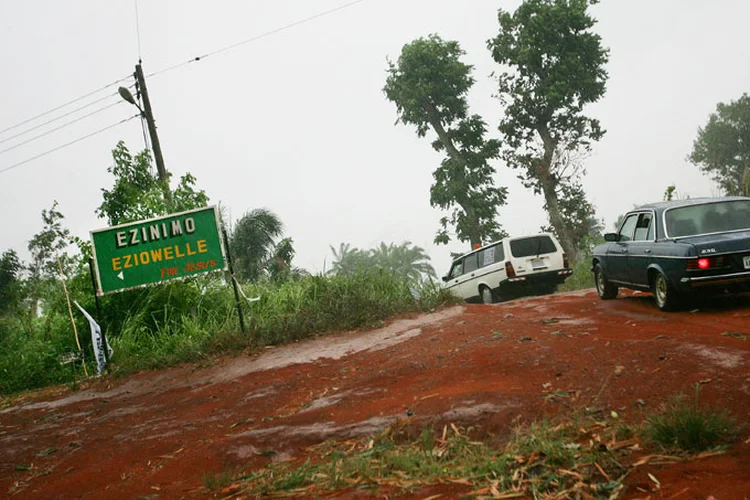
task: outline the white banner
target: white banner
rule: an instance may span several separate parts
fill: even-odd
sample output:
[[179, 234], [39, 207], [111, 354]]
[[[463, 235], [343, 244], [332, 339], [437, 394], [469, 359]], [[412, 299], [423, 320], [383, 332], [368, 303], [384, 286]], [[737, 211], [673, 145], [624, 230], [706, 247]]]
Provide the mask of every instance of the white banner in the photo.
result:
[[[90, 326], [93, 345], [97, 363], [97, 370], [100, 375], [106, 364], [106, 360], [104, 351], [101, 328], [91, 315], [85, 311], [75, 300], [74, 303], [79, 309], [89, 322]], [[113, 350], [107, 341], [107, 349], [109, 357], [111, 357]]]

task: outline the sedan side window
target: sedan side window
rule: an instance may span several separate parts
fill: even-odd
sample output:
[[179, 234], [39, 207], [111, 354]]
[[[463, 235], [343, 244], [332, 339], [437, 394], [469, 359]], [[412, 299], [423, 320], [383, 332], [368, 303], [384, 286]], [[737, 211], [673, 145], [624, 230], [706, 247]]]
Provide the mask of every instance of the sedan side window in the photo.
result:
[[652, 222], [653, 217], [651, 213], [642, 213], [639, 217], [635, 230], [634, 241], [650, 241], [654, 239], [654, 230]]
[[628, 217], [623, 224], [620, 230], [619, 235], [619, 242], [627, 242], [633, 240], [634, 231], [637, 225], [639, 217], [639, 214], [635, 214]]

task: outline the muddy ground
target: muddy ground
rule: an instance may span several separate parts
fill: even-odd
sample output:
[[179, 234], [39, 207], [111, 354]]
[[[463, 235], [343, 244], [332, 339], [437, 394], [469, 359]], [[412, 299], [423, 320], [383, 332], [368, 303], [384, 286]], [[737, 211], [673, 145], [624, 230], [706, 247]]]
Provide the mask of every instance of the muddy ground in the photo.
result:
[[[656, 309], [649, 294], [630, 294], [613, 301], [600, 301], [592, 290], [520, 300], [501, 304], [454, 307], [432, 314], [398, 319], [377, 330], [347, 332], [249, 355], [216, 360], [205, 366], [185, 366], [118, 379], [102, 379], [74, 392], [60, 388], [13, 399], [0, 412], [0, 498], [207, 498], [215, 494], [207, 489], [206, 479], [222, 473], [248, 471], [273, 461], [304, 458], [304, 447], [329, 439], [362, 436], [382, 431], [399, 417], [423, 426], [448, 422], [479, 426], [490, 436], [502, 441], [516, 423], [593, 407], [616, 411], [622, 420], [640, 422], [645, 413], [679, 392], [692, 394], [694, 383], [702, 384], [701, 402], [727, 409], [743, 423], [750, 415], [750, 298], [723, 299], [700, 304], [698, 310], [664, 314]], [[741, 499], [750, 496], [750, 432], [746, 429], [736, 444], [725, 454], [672, 465], [645, 465], [628, 477], [626, 498]], [[657, 491], [649, 473], [662, 485]], [[546, 397], [555, 392], [566, 397]]]

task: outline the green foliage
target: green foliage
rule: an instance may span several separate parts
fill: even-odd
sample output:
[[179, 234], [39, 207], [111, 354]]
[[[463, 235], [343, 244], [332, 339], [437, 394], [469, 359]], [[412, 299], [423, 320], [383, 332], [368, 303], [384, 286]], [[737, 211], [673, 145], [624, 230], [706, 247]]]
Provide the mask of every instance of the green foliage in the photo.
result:
[[454, 227], [457, 239], [473, 244], [497, 239], [504, 234], [496, 218], [498, 208], [506, 203], [507, 188], [493, 186], [495, 170], [489, 162], [499, 156], [500, 144], [496, 139], [486, 139], [487, 125], [479, 115], [469, 115], [467, 95], [474, 82], [471, 72], [472, 67], [459, 60], [464, 53], [457, 41], [445, 41], [435, 34], [427, 38], [420, 38], [404, 46], [396, 64], [390, 62], [384, 91], [388, 99], [396, 104], [399, 122], [416, 127], [418, 136], [424, 137], [431, 127], [438, 137], [432, 144], [434, 149], [448, 154], [433, 175], [435, 181], [431, 188], [430, 204], [443, 210], [451, 210], [451, 216], [441, 219], [441, 227], [435, 239], [438, 244], [450, 241], [449, 228]]
[[[522, 181], [537, 193], [543, 193], [550, 221], [568, 255], [575, 259], [577, 249], [569, 224], [560, 213], [559, 200], [559, 184], [565, 180], [566, 155], [590, 150], [591, 142], [599, 140], [604, 133], [598, 120], [583, 115], [584, 107], [599, 100], [605, 93], [607, 74], [604, 67], [608, 60], [608, 50], [602, 47], [600, 36], [590, 31], [596, 22], [587, 12], [589, 5], [597, 4], [596, 0], [525, 0], [513, 14], [499, 9], [500, 33], [488, 42], [494, 60], [507, 69], [498, 75], [499, 98], [506, 106], [499, 128], [505, 140], [502, 156], [510, 167], [520, 169]], [[572, 188], [580, 191], [580, 185], [573, 181]]]
[[731, 443], [739, 431], [739, 427], [726, 411], [715, 411], [699, 405], [700, 386], [696, 384], [694, 400], [689, 402], [684, 394], [675, 397], [661, 406], [660, 411], [648, 418], [643, 430], [645, 436], [655, 443], [669, 450], [680, 450], [693, 453], [705, 451], [720, 445]]
[[102, 189], [103, 202], [97, 210], [99, 216], [107, 219], [109, 225], [116, 225], [161, 216], [167, 214], [203, 207], [208, 204], [208, 197], [204, 191], [195, 189], [196, 179], [189, 173], [182, 176], [176, 189], [171, 192], [172, 206], [168, 209], [164, 196], [164, 189], [153, 166], [150, 150], [145, 150], [133, 156], [123, 141], [119, 141], [112, 153], [114, 164], [106, 170], [116, 178], [112, 190]]
[[709, 116], [708, 123], [698, 131], [698, 135], [693, 145], [693, 149], [688, 159], [703, 172], [708, 175], [729, 195], [739, 195], [750, 196], [750, 96], [746, 92], [738, 99], [727, 104], [718, 102], [716, 112]]
[[293, 240], [289, 238], [284, 238], [276, 244], [276, 239], [283, 234], [283, 224], [277, 215], [268, 209], [263, 208], [252, 210], [244, 215], [236, 224], [230, 237], [230, 245], [236, 276], [244, 281], [255, 282], [266, 275], [279, 282], [283, 277], [295, 273], [291, 266], [291, 262], [294, 255]]
[[[603, 221], [597, 218], [594, 207], [587, 199], [582, 187], [579, 183], [567, 183], [558, 183], [558, 204], [561, 216], [570, 232], [572, 240], [578, 250], [578, 261], [590, 251], [594, 242], [601, 238], [604, 227]], [[553, 226], [541, 227], [542, 231], [558, 234]]]
[[353, 275], [366, 270], [380, 269], [399, 277], [416, 282], [428, 278], [436, 277], [434, 269], [429, 262], [430, 258], [422, 248], [407, 241], [398, 245], [381, 242], [379, 246], [369, 250], [363, 250], [352, 248], [349, 244], [341, 243], [338, 252], [331, 246], [334, 259], [332, 263], [332, 268], [328, 273], [341, 276]]
[[20, 276], [23, 266], [19, 259], [16, 251], [11, 249], [5, 251], [0, 258], [0, 315], [3, 315], [16, 305], [19, 297]]
[[72, 242], [69, 230], [63, 226], [64, 215], [57, 209], [59, 203], [55, 201], [49, 210], [42, 210], [43, 229], [30, 239], [28, 246], [32, 259], [29, 269], [33, 278], [47, 278], [59, 276], [58, 257], [63, 265], [63, 272], [69, 272], [75, 261], [64, 252]]
[[[274, 463], [238, 479], [248, 494], [326, 496], [331, 493], [346, 494], [348, 488], [367, 489], [387, 488], [390, 493], [414, 495], [414, 489], [452, 483], [465, 485], [473, 493], [464, 492], [464, 496], [486, 495], [496, 498], [589, 498], [593, 492], [615, 499], [624, 487], [622, 481], [627, 474], [612, 453], [600, 450], [600, 444], [588, 438], [581, 427], [564, 424], [554, 426], [544, 422], [518, 427], [503, 448], [498, 449], [468, 437], [475, 429], [468, 429], [452, 424], [440, 433], [426, 427], [419, 434], [407, 423], [398, 421], [382, 433], [355, 441], [350, 440], [325, 442], [312, 449], [313, 455], [300, 466], [290, 463]], [[459, 491], [451, 490], [455, 496]]]
[[565, 282], [557, 287], [557, 292], [564, 292], [587, 289], [594, 288], [595, 284], [593, 274], [591, 270], [592, 267], [591, 258], [581, 258], [578, 262], [573, 265], [573, 274], [568, 277]]

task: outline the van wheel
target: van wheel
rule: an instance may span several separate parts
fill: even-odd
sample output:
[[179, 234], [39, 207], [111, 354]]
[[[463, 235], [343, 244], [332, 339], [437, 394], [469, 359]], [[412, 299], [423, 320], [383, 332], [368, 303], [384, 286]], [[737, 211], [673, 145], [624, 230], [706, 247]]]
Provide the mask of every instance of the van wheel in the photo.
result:
[[481, 288], [480, 286], [480, 296], [483, 304], [490, 304], [494, 303], [494, 297], [492, 292], [490, 288], [486, 286], [482, 286]]
[[660, 310], [665, 311], [675, 311], [679, 306], [679, 297], [677, 292], [667, 281], [666, 277], [661, 272], [657, 272], [653, 281], [653, 293], [656, 303]]
[[595, 265], [594, 271], [595, 283], [598, 295], [603, 300], [608, 300], [616, 298], [619, 288], [608, 281], [599, 263]]

